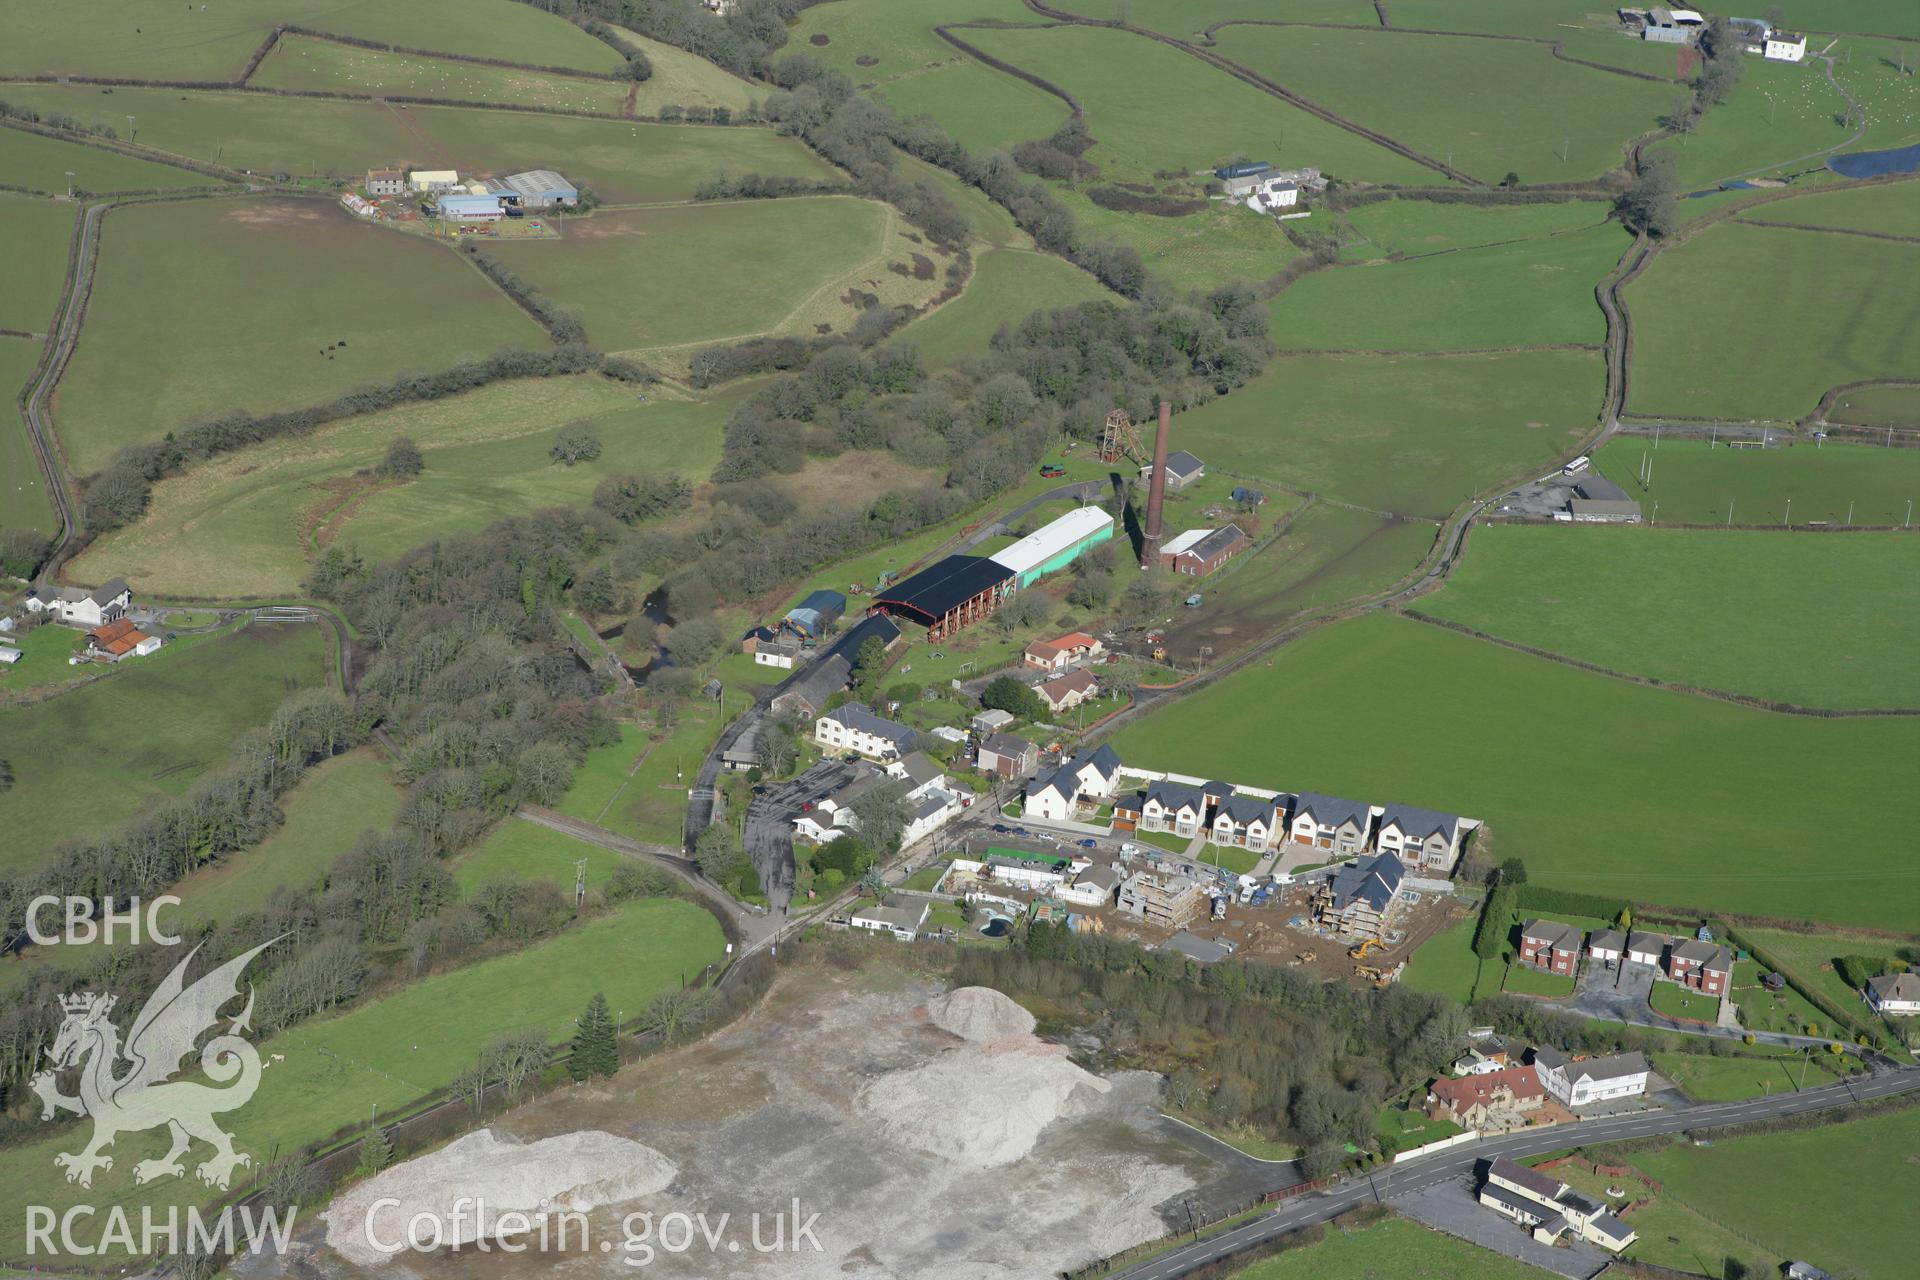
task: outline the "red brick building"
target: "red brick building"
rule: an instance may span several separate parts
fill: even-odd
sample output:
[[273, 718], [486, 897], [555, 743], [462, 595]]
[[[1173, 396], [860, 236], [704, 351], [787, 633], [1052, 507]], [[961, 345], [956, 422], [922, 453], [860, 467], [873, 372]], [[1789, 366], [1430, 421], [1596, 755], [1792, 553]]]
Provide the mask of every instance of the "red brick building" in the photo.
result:
[[1520, 954], [1521, 961], [1557, 974], [1570, 975], [1574, 973], [1583, 940], [1583, 932], [1571, 925], [1555, 921], [1536, 919], [1527, 922], [1522, 928]]

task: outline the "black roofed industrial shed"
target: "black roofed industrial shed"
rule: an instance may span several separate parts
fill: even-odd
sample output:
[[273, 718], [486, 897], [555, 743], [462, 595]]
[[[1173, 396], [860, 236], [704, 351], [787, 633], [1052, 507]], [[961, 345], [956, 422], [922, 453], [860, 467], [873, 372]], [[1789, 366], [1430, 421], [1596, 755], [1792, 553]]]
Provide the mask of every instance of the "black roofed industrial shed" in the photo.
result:
[[988, 558], [953, 554], [877, 594], [870, 609], [926, 625], [930, 641], [939, 639], [992, 614], [1018, 580], [1014, 571]]

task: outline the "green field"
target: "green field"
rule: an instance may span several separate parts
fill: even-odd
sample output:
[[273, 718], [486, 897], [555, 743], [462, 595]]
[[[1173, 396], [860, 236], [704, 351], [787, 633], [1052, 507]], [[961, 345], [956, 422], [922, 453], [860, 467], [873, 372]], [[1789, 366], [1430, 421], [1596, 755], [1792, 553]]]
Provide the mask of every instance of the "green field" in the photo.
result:
[[1720, 1002], [1719, 998], [1706, 996], [1671, 982], [1654, 982], [1648, 1003], [1658, 1013], [1678, 1019], [1710, 1023], [1716, 1018]]
[[1908, 1230], [1899, 1226], [1920, 1193], [1920, 1167], [1910, 1158], [1920, 1143], [1920, 1111], [1910, 1110], [1796, 1132], [1715, 1141], [1709, 1148], [1677, 1143], [1656, 1151], [1635, 1153], [1632, 1163], [1665, 1183], [1662, 1195], [1763, 1245], [1773, 1266], [1790, 1259], [1817, 1258], [1822, 1268], [1871, 1280], [1889, 1280], [1911, 1273], [1912, 1251]]
[[1214, 471], [1258, 480], [1281, 481], [1374, 508], [1436, 518], [1500, 478], [1568, 455], [1592, 426], [1602, 393], [1603, 367], [1598, 353], [1557, 351], [1430, 357], [1308, 356], [1277, 358], [1254, 383], [1181, 417], [1176, 426], [1182, 446], [1200, 455]]
[[17, 0], [0, 2], [0, 27], [10, 34], [0, 58], [0, 74], [62, 73], [175, 80], [226, 80], [236, 77], [276, 23], [294, 23], [335, 33], [411, 47], [548, 65], [612, 71], [618, 60], [607, 47], [569, 23], [512, 0], [411, 0], [403, 5], [372, 4], [361, 0], [225, 0], [209, 6], [177, 5], [167, 0], [122, 0], [91, 21], [74, 22], [71, 14]]
[[71, 684], [99, 674], [100, 668], [90, 664], [78, 666], [68, 664], [69, 656], [86, 650], [87, 633], [59, 626], [43, 625], [23, 634], [16, 632], [0, 636], [0, 641], [20, 651], [23, 656], [16, 662], [0, 671], [0, 692], [17, 693], [63, 684]]
[[[563, 241], [503, 243], [492, 250], [514, 270], [559, 303], [579, 308], [593, 342], [609, 350], [651, 350], [733, 340], [764, 333], [817, 333], [822, 323], [844, 332], [861, 311], [853, 289], [877, 296], [885, 303], [926, 299], [941, 290], [945, 262], [904, 236], [910, 230], [888, 206], [849, 196], [743, 201], [606, 214], [568, 224]], [[924, 280], [913, 277], [916, 254], [926, 262]], [[796, 241], [808, 245], [804, 256], [791, 252]]]
[[[398, 1108], [449, 1083], [487, 1042], [514, 1030], [538, 1027], [557, 1042], [569, 1035], [575, 1018], [595, 991], [604, 992], [616, 1011], [631, 1019], [655, 994], [674, 987], [723, 955], [723, 931], [707, 911], [680, 899], [632, 902], [532, 947], [427, 978], [335, 1017], [305, 1023], [257, 1044], [261, 1058], [270, 1061], [253, 1103], [230, 1119], [237, 1145], [260, 1163], [342, 1129], [366, 1124], [370, 1110]], [[69, 1125], [60, 1135], [12, 1145], [0, 1160], [0, 1194], [13, 1203], [33, 1201], [62, 1207], [84, 1200], [104, 1214], [109, 1204], [142, 1204], [202, 1203], [214, 1194], [193, 1178], [167, 1179], [137, 1189], [129, 1171], [136, 1158], [158, 1155], [165, 1147], [164, 1130], [123, 1137], [114, 1146], [115, 1167], [87, 1191], [47, 1177], [54, 1151], [77, 1147], [81, 1131]], [[0, 1226], [0, 1252], [21, 1253], [20, 1221]]]
[[1844, 393], [1837, 398], [1829, 413], [1830, 421], [1876, 427], [1895, 427], [1913, 431], [1920, 428], [1920, 385], [1906, 386], [1868, 386]]
[[[1709, 1102], [1730, 1101], [1792, 1091], [1804, 1080], [1807, 1088], [1833, 1083], [1837, 1077], [1824, 1053], [1809, 1058], [1797, 1051], [1769, 1053], [1763, 1048], [1745, 1050], [1742, 1056], [1719, 1057], [1706, 1054], [1669, 1053], [1658, 1056], [1656, 1070], [1696, 1101]], [[1681, 1015], [1700, 1017], [1701, 997], [1693, 995], [1694, 1007]], [[1658, 983], [1655, 990], [1679, 990], [1670, 983]]]
[[[1840, 234], [1800, 231], [1736, 223], [1718, 225], [1664, 251], [1625, 291], [1635, 338], [1628, 400], [1634, 413], [1730, 418], [1796, 419], [1813, 409], [1823, 392], [1836, 385], [1868, 378], [1910, 375], [1920, 366], [1920, 299], [1903, 283], [1920, 269], [1920, 246]], [[1750, 269], [1757, 260], [1769, 263], [1765, 274]]]
[[[1227, 778], [1245, 776], [1250, 758], [1277, 786], [1425, 805], [1482, 818], [1496, 834], [1500, 856], [1524, 858], [1534, 882], [1676, 905], [1910, 930], [1918, 870], [1895, 858], [1876, 831], [1885, 796], [1895, 793], [1920, 739], [1920, 724], [1904, 719], [1837, 720], [1777, 715], [1594, 675], [1404, 619], [1375, 615], [1319, 630], [1275, 653], [1271, 664], [1247, 668], [1126, 727], [1112, 743], [1128, 763]], [[1368, 731], [1389, 722], [1401, 732]]]
[[[0, 182], [61, 195], [69, 189], [68, 172], [75, 190], [94, 192], [149, 190], [219, 185], [219, 180], [173, 166], [134, 158], [114, 151], [48, 137], [18, 129], [0, 126]], [[0, 101], [24, 103], [37, 87], [0, 85]]]
[[1221, 22], [1252, 19], [1304, 21], [1376, 26], [1380, 20], [1369, 0], [1284, 0], [1279, 5], [1270, 0], [1156, 0], [1075, 0], [1071, 3], [1053, 6], [1098, 19], [1117, 19], [1183, 39], [1192, 37], [1197, 44], [1206, 26]]
[[[1137, 249], [1148, 269], [1180, 289], [1208, 289], [1233, 279], [1260, 281], [1273, 277], [1302, 253], [1271, 218], [1254, 213], [1236, 202], [1215, 201], [1199, 212], [1173, 217], [1114, 211], [1101, 207], [1076, 189], [1056, 184], [1055, 193], [1073, 212], [1083, 232], [1093, 239], [1108, 238]], [[1175, 184], [1185, 194], [1192, 184]]]
[[1234, 1274], [1234, 1280], [1468, 1280], [1536, 1280], [1543, 1273], [1528, 1265], [1404, 1219], [1394, 1218], [1355, 1230], [1332, 1229], [1322, 1242], [1259, 1261]]
[[1043, 29], [970, 30], [964, 37], [987, 52], [1061, 86], [1084, 103], [1089, 129], [1099, 144], [1087, 154], [1113, 178], [1170, 169], [1205, 170], [1243, 151], [1283, 166], [1309, 163], [1347, 180], [1420, 183], [1436, 179], [1434, 171], [1267, 94], [1174, 48], [1118, 31], [1079, 27]]
[[1523, 240], [1533, 240], [1599, 225], [1606, 221], [1606, 206], [1589, 201], [1483, 206], [1406, 198], [1397, 198], [1360, 205], [1342, 216], [1363, 240], [1385, 253], [1415, 255]]
[[[16, 411], [11, 421], [0, 425], [0, 527], [36, 528], [51, 536], [54, 530], [52, 510], [24, 424]], [[22, 389], [42, 355], [40, 343], [0, 335], [0, 390], [9, 401]]]
[[998, 248], [1033, 249], [1032, 238], [1021, 230], [1010, 212], [976, 187], [959, 180], [955, 175], [896, 149], [893, 168], [898, 175], [912, 182], [928, 184], [938, 188], [968, 219], [972, 236], [982, 245]]
[[1512, 963], [1506, 967], [1500, 989], [1510, 993], [1556, 999], [1571, 996], [1576, 986], [1573, 976], [1557, 975], [1526, 964]]
[[0, 707], [0, 737], [17, 778], [14, 786], [0, 794], [0, 828], [13, 833], [0, 857], [11, 867], [31, 866], [60, 841], [101, 831], [136, 814], [157, 796], [182, 794], [205, 771], [223, 764], [232, 741], [243, 730], [265, 723], [288, 690], [322, 684], [327, 674], [327, 634], [321, 626], [254, 626], [232, 635], [159, 651], [100, 681], [28, 707]]
[[1742, 220], [1763, 223], [1785, 223], [1920, 238], [1920, 181], [1909, 180], [1887, 185], [1814, 193], [1788, 200], [1766, 203], [1741, 216]]
[[482, 844], [461, 856], [453, 866], [453, 874], [463, 893], [468, 895], [490, 883], [503, 880], [519, 882], [550, 880], [570, 895], [576, 882], [576, 863], [585, 860], [586, 884], [591, 888], [603, 885], [623, 860], [619, 854], [531, 822], [508, 817]]
[[[0, 197], [0, 233], [9, 251], [0, 258], [0, 327], [43, 334], [48, 328], [64, 284], [69, 242], [74, 228], [75, 212], [71, 205], [24, 198]], [[17, 391], [19, 386], [9, 385], [7, 391]]]
[[565, 814], [601, 825], [633, 839], [680, 846], [686, 805], [686, 790], [722, 726], [711, 704], [689, 705], [671, 729], [663, 732], [632, 724], [622, 725], [620, 742], [591, 751], [576, 775], [571, 790], [556, 807]]
[[298, 91], [325, 91], [381, 97], [426, 97], [459, 101], [533, 105], [552, 109], [621, 115], [630, 83], [623, 80], [590, 79], [368, 49], [306, 37], [291, 36], [282, 38], [248, 83]]
[[1673, 154], [1682, 191], [1704, 188], [1716, 182], [1741, 176], [1781, 177], [1820, 166], [1821, 158], [1800, 160], [1842, 145], [1854, 131], [1836, 120], [1846, 105], [1811, 60], [1800, 64], [1775, 63], [1751, 57], [1744, 61], [1741, 77], [1727, 101], [1710, 109], [1692, 132], [1662, 143], [1655, 149]]
[[1920, 668], [1905, 660], [1920, 629], [1920, 539], [1881, 534], [1821, 538], [1781, 533], [1494, 524], [1475, 529], [1466, 553], [1442, 589], [1421, 599], [1418, 609], [1497, 636], [1638, 675], [1809, 707], [1920, 707]]
[[[284, 438], [221, 455], [155, 485], [147, 514], [138, 524], [101, 536], [73, 564], [75, 574], [124, 575], [140, 592], [211, 597], [266, 596], [293, 591], [304, 578], [316, 545], [338, 543], [371, 558], [390, 558], [432, 538], [476, 530], [495, 520], [551, 506], [582, 506], [606, 475], [674, 467], [697, 481], [716, 461], [727, 401], [692, 402], [660, 398], [638, 405], [631, 388], [591, 376], [499, 383], [464, 395], [341, 420], [306, 435]], [[600, 432], [604, 451], [595, 461], [567, 467], [554, 464], [548, 453], [558, 423], [590, 419]], [[426, 469], [410, 483], [390, 484], [361, 473], [377, 465], [396, 435], [410, 435], [422, 448]]]
[[[1478, 925], [1477, 917], [1470, 916], [1422, 944], [1416, 951], [1402, 977], [1402, 983], [1412, 990], [1439, 994], [1462, 1006], [1473, 1002], [1482, 970], [1482, 962], [1472, 949], [1471, 942]], [[1492, 963], [1492, 973], [1497, 976], [1502, 970], [1497, 959]]]
[[1358, 30], [1240, 26], [1217, 32], [1217, 51], [1329, 109], [1427, 155], [1493, 184], [1512, 171], [1531, 184], [1592, 178], [1622, 165], [1626, 143], [1655, 127], [1657, 117], [1671, 106], [1675, 87], [1601, 71], [1556, 59], [1548, 47], [1509, 41]]
[[172, 891], [182, 899], [181, 917], [190, 924], [231, 922], [260, 909], [278, 889], [304, 890], [319, 882], [338, 857], [348, 851], [362, 831], [389, 827], [400, 806], [401, 794], [390, 773], [387, 757], [376, 747], [364, 747], [314, 766], [295, 789], [281, 798], [285, 824], [257, 847], [233, 854], [186, 877]]
[[652, 75], [637, 87], [634, 109], [641, 114], [655, 114], [661, 105], [724, 107], [737, 113], [766, 95], [763, 87], [738, 77], [695, 54], [625, 29], [616, 27], [617, 34], [630, 47], [644, 53], [652, 66]]
[[420, 107], [277, 97], [272, 95], [117, 88], [107, 93], [90, 86], [6, 85], [0, 98], [124, 130], [126, 113], [137, 113], [138, 141], [174, 154], [262, 172], [361, 180], [368, 165], [390, 162], [499, 174], [560, 163], [568, 177], [612, 203], [689, 200], [699, 184], [719, 169], [816, 178], [833, 177], [833, 172], [795, 140], [762, 128], [662, 125], [450, 107]]
[[1093, 277], [1057, 257], [1028, 250], [1007, 248], [985, 250], [975, 254], [974, 272], [961, 296], [944, 304], [903, 331], [899, 339], [919, 348], [928, 367], [948, 365], [966, 357], [984, 354], [995, 332], [1003, 325], [1013, 325], [1037, 309], [1068, 306], [1110, 295]]
[[1378, 261], [1307, 274], [1272, 301], [1274, 339], [1282, 348], [1429, 351], [1602, 343], [1606, 325], [1594, 297], [1594, 285], [1615, 265], [1628, 241], [1617, 228], [1601, 226], [1526, 242], [1434, 254], [1399, 262]]
[[325, 401], [361, 383], [386, 380], [404, 370], [448, 368], [463, 357], [487, 355], [503, 344], [545, 347], [545, 333], [474, 269], [427, 240], [362, 224], [331, 201], [220, 201], [153, 205], [116, 210], [107, 221], [84, 334], [57, 392], [58, 425], [73, 468], [83, 474], [101, 467], [121, 445], [154, 440], [200, 414], [243, 408], [263, 411]]
[[[1648, 513], [1657, 498], [1661, 522], [1713, 524], [1770, 524], [1845, 523], [1851, 506], [1853, 522], [1863, 525], [1903, 525], [1908, 519], [1908, 502], [1920, 498], [1920, 452], [1852, 444], [1806, 442], [1768, 449], [1715, 447], [1708, 441], [1665, 438], [1656, 448], [1644, 437], [1618, 437], [1594, 455], [1597, 468], [1636, 497]], [[1643, 457], [1652, 461], [1652, 487], [1643, 489], [1638, 479]]]

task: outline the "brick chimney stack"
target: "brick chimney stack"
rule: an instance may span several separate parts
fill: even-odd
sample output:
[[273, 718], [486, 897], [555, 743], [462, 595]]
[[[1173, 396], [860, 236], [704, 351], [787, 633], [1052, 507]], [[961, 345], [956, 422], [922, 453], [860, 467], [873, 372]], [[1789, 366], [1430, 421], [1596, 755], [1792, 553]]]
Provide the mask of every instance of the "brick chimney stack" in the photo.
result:
[[1157, 567], [1163, 530], [1162, 523], [1170, 425], [1170, 403], [1162, 399], [1159, 405], [1159, 412], [1148, 498], [1145, 529], [1140, 564], [1142, 570]]

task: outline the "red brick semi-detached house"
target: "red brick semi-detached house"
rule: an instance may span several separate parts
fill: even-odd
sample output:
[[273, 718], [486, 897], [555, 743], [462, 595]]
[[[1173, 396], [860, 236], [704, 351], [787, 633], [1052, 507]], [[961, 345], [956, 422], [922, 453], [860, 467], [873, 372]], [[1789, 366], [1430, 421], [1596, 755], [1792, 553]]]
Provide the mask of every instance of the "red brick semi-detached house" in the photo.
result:
[[1570, 975], [1574, 972], [1583, 940], [1583, 932], [1571, 925], [1555, 921], [1536, 919], [1526, 922], [1521, 931], [1520, 958], [1525, 962], [1558, 974]]
[[1728, 948], [1697, 939], [1689, 939], [1675, 944], [1668, 953], [1668, 973], [1675, 981], [1709, 995], [1717, 996], [1725, 994], [1730, 986], [1734, 958]]

